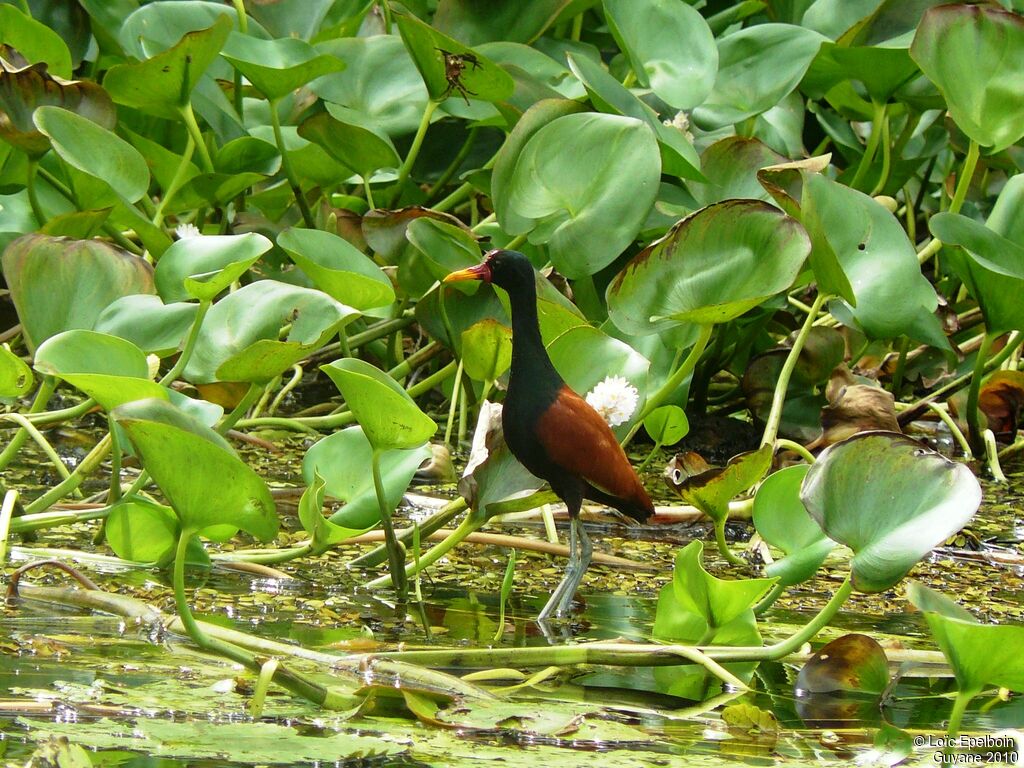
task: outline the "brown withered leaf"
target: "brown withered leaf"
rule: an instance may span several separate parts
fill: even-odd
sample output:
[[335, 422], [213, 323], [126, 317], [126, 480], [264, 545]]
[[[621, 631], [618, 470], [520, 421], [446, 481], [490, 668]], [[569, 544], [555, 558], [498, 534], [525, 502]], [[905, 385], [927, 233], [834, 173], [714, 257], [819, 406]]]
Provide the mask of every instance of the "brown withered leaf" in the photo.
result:
[[901, 432], [896, 416], [893, 394], [877, 386], [855, 383], [852, 376], [844, 365], [835, 370], [826, 392], [831, 404], [821, 409], [822, 436], [815, 442], [815, 447], [826, 447], [860, 432], [878, 430]]
[[1024, 373], [1017, 371], [1001, 371], [993, 372], [981, 385], [979, 396], [979, 409], [984, 413], [988, 426], [998, 439], [1012, 440], [1016, 434], [1024, 407]]

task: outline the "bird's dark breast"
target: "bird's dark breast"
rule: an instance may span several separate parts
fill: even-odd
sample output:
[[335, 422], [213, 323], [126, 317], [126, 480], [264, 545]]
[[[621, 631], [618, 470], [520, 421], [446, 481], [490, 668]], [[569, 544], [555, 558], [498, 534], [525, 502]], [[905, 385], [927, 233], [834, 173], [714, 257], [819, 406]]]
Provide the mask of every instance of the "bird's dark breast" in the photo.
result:
[[549, 482], [558, 476], [559, 469], [551, 460], [536, 434], [535, 426], [557, 398], [558, 390], [553, 388], [547, 392], [537, 388], [531, 390], [528, 397], [517, 397], [514, 381], [510, 386], [502, 413], [502, 426], [505, 439], [514, 456], [534, 475]]

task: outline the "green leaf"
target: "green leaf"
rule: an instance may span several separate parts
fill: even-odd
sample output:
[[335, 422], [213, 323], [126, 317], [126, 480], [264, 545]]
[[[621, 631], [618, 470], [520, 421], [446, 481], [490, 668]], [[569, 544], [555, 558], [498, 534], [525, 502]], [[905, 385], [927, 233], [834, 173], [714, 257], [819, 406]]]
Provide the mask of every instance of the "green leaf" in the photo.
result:
[[107, 306], [117, 299], [128, 295], [154, 292], [151, 268], [145, 261], [100, 241], [74, 241], [35, 234], [30, 234], [17, 239], [6, 248], [2, 258], [3, 270], [30, 352], [49, 337], [62, 331], [77, 328], [90, 329]]
[[[371, 472], [372, 447], [361, 427], [352, 426], [325, 437], [310, 447], [303, 460], [302, 469], [304, 480], [311, 489], [317, 476], [323, 476], [324, 494], [344, 502], [345, 506], [331, 514], [328, 526], [321, 531], [322, 541], [339, 541], [334, 537], [344, 535], [330, 526], [361, 532], [376, 525], [381, 517]], [[429, 446], [420, 446], [411, 450], [385, 451], [381, 456], [380, 466], [385, 500], [390, 510], [394, 510], [400, 502], [418, 468], [430, 455]], [[306, 529], [312, 532], [309, 523], [320, 526], [312, 513], [315, 506], [316, 515], [322, 520], [322, 501], [319, 507], [311, 503], [305, 517], [300, 516]]]
[[33, 120], [38, 129], [50, 139], [54, 149], [64, 161], [76, 168], [107, 183], [116, 193], [129, 202], [136, 202], [147, 192], [150, 178], [148, 167], [142, 155], [131, 145], [111, 132], [87, 118], [61, 108], [52, 106], [42, 106], [35, 110]]
[[284, 38], [272, 40], [263, 40], [232, 31], [223, 45], [222, 56], [228, 61], [259, 91], [273, 103], [317, 77], [344, 69], [345, 63], [336, 57], [318, 53], [308, 42], [293, 38]]
[[988, 684], [1016, 691], [1024, 691], [1024, 660], [1019, 652], [1024, 638], [1024, 626], [1016, 625], [979, 623], [970, 613], [948, 598], [920, 584], [912, 583], [906, 588], [909, 600], [924, 613], [933, 637], [952, 668], [962, 695], [975, 696]]
[[300, 136], [318, 144], [333, 158], [365, 179], [369, 179], [379, 169], [397, 169], [402, 163], [388, 135], [367, 121], [358, 112], [334, 105], [328, 105], [330, 114], [322, 113], [309, 118], [300, 125], [298, 131]]
[[29, 64], [45, 63], [50, 71], [59, 77], [68, 78], [72, 76], [73, 65], [71, 55], [66, 44], [59, 34], [44, 24], [23, 13], [13, 5], [4, 4], [0, 6], [0, 26], [3, 30], [3, 43], [17, 51]]
[[[654, 133], [646, 124], [632, 118], [590, 113], [565, 115], [543, 126], [531, 136], [517, 158], [508, 188], [508, 208], [517, 218], [501, 222], [508, 234], [527, 234], [531, 244], [547, 244], [552, 263], [565, 277], [576, 278], [593, 274], [613, 261], [635, 239], [656, 197], [661, 170], [660, 155]], [[573, 152], [564, 151], [571, 144]]]
[[480, 247], [475, 237], [463, 228], [430, 217], [421, 217], [410, 221], [406, 230], [406, 238], [422, 255], [420, 262], [433, 279], [441, 280], [450, 272], [478, 264], [481, 260]]
[[888, 659], [884, 650], [877, 641], [867, 635], [852, 633], [835, 639], [816, 651], [800, 670], [795, 685], [797, 695], [828, 693], [862, 693], [880, 695], [887, 689], [890, 680]]
[[731, 125], [764, 112], [773, 107], [795, 89], [810, 65], [825, 38], [813, 31], [792, 25], [769, 23], [748, 27], [718, 39], [719, 68], [711, 94], [693, 113], [693, 119], [699, 126], [711, 129]]
[[835, 545], [822, 531], [820, 527], [810, 516], [800, 498], [800, 489], [809, 465], [796, 465], [784, 468], [770, 475], [762, 482], [755, 495], [752, 516], [756, 530], [768, 544], [783, 551], [786, 557], [778, 559], [765, 569], [766, 575], [778, 578], [781, 585], [788, 586], [805, 581], [813, 576]]
[[936, 214], [929, 219], [929, 229], [944, 245], [959, 246], [965, 249], [977, 265], [987, 271], [1018, 281], [1024, 280], [1024, 246], [1019, 245], [982, 224], [961, 214], [954, 214], [945, 212]]
[[147, 113], [174, 120], [180, 119], [180, 110], [188, 104], [193, 90], [206, 70], [216, 58], [225, 42], [233, 25], [230, 15], [221, 14], [211, 26], [201, 30], [188, 32], [173, 46], [143, 61], [118, 64], [108, 70], [104, 79], [104, 86], [116, 103], [135, 108]]
[[1024, 77], [1024, 58], [1019, 54], [1024, 48], [1024, 19], [1018, 14], [989, 6], [956, 4], [930, 9], [922, 18], [909, 53], [944, 96], [951, 116], [959, 128], [973, 140], [998, 152], [1015, 143], [1024, 135], [1024, 104], [1019, 97], [1019, 85]]
[[325, 231], [294, 228], [288, 228], [277, 237], [278, 243], [318, 288], [340, 302], [361, 311], [388, 306], [395, 302], [395, 291], [389, 279], [374, 262], [343, 238]]
[[144, 563], [165, 563], [173, 557], [178, 536], [178, 520], [171, 508], [138, 498], [125, 498], [111, 508], [103, 529], [107, 543], [118, 557], [128, 561]]
[[208, 427], [162, 400], [142, 400], [117, 407], [110, 415], [124, 428], [142, 461], [178, 516], [183, 528], [202, 533], [205, 528], [229, 526], [244, 530], [263, 541], [269, 541], [276, 535], [279, 525], [273, 500], [264, 481], [235, 455], [224, 439]]
[[672, 445], [680, 441], [689, 431], [690, 425], [683, 409], [675, 405], [665, 405], [654, 409], [644, 420], [644, 429], [657, 445]]
[[323, 515], [324, 490], [325, 484], [323, 479], [318, 473], [314, 473], [314, 478], [300, 498], [298, 509], [298, 515], [304, 529], [310, 534], [313, 554], [320, 554], [333, 545], [363, 533], [368, 528], [356, 529], [343, 527], [328, 520]]
[[155, 283], [158, 291], [165, 302], [175, 302], [195, 298], [210, 300], [226, 289], [252, 266], [260, 256], [272, 248], [273, 244], [263, 235], [251, 232], [241, 235], [217, 235], [193, 237], [175, 241], [159, 260], [155, 272]]
[[799, 495], [808, 511], [830, 538], [853, 549], [852, 574], [854, 587], [863, 592], [881, 592], [898, 582], [920, 559], [973, 518], [982, 498], [979, 483], [967, 466], [949, 460], [901, 434], [885, 432], [865, 432], [826, 448], [808, 472]]
[[31, 369], [27, 364], [11, 351], [7, 344], [1, 344], [0, 349], [0, 398], [22, 397], [30, 391], [34, 383], [34, 378]]
[[478, 381], [493, 382], [510, 368], [512, 353], [511, 328], [493, 319], [488, 318], [477, 322], [461, 334], [462, 344], [462, 360], [467, 375]]
[[770, 467], [774, 450], [771, 445], [765, 445], [755, 451], [741, 453], [731, 458], [724, 468], [710, 468], [685, 476], [682, 465], [677, 465], [669, 479], [670, 485], [689, 503], [701, 510], [717, 523], [726, 520], [729, 502], [741, 493], [750, 489], [765, 475]]
[[198, 311], [198, 304], [183, 302], [164, 304], [158, 296], [147, 294], [139, 294], [120, 298], [108, 305], [100, 314], [94, 326], [94, 330], [123, 338], [133, 343], [146, 353], [155, 354], [162, 358], [175, 353], [181, 347]]
[[352, 411], [374, 449], [407, 449], [421, 446], [437, 429], [435, 422], [422, 412], [405, 390], [391, 377], [368, 363], [352, 358], [346, 358], [321, 366], [321, 370], [328, 374], [343, 396], [347, 407]]
[[[262, 280], [247, 285], [218, 301], [206, 316], [192, 357], [184, 372], [184, 378], [198, 384], [219, 381], [246, 381], [264, 384], [328, 342], [339, 330], [358, 316], [358, 311], [333, 299], [322, 292], [269, 280]], [[280, 331], [286, 325], [291, 325], [286, 339], [279, 341]]]
[[503, 101], [512, 95], [514, 87], [513, 79], [503, 70], [484, 56], [471, 48], [436, 30], [414, 16], [405, 14], [396, 14], [395, 18], [403, 41], [423, 79], [430, 97], [433, 101], [441, 101], [450, 96], [459, 98], [462, 92], [454, 88], [447, 75], [446, 56], [455, 58], [461, 65], [461, 69], [452, 77], [470, 97], [486, 101]]
[[687, 110], [702, 104], [712, 90], [718, 65], [718, 53], [713, 34], [701, 14], [690, 5], [673, 0], [654, 0], [646, 4], [643, 13], [638, 13], [630, 0], [602, 0], [606, 19], [613, 35], [626, 56], [641, 85], [651, 88], [659, 98], [676, 109]]
[[821, 47], [801, 84], [801, 89], [819, 99], [836, 86], [853, 79], [862, 83], [872, 101], [879, 104], [885, 104], [898, 89], [914, 77], [919, 75], [919, 71], [906, 48], [886, 47], [849, 47], [826, 42]]
[[558, 18], [561, 11], [570, 5], [571, 0], [533, 0], [527, 4], [516, 0], [493, 0], [484, 6], [470, 0], [439, 0], [432, 24], [441, 32], [470, 45], [494, 41], [510, 41], [520, 43], [531, 43], [538, 37]]
[[643, 335], [690, 323], [721, 323], [735, 318], [792, 285], [810, 251], [810, 241], [799, 223], [766, 203], [748, 200], [728, 200], [702, 209], [682, 220], [663, 238], [631, 260], [608, 287], [607, 296], [610, 318], [622, 331]]

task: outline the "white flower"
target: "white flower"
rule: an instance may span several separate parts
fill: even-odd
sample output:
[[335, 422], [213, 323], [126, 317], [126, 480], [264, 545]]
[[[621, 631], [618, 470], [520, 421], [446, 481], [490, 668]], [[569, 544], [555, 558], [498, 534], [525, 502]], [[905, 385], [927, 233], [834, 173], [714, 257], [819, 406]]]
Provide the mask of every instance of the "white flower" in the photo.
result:
[[662, 121], [665, 126], [679, 130], [691, 142], [695, 139], [690, 129], [690, 124], [688, 114], [683, 111], [679, 111], [673, 118]]
[[176, 226], [175, 231], [178, 239], [182, 240], [202, 236], [202, 234], [198, 228], [192, 223], [183, 223]]
[[611, 376], [606, 378], [595, 386], [586, 396], [586, 401], [613, 427], [620, 425], [628, 421], [636, 410], [639, 399], [639, 392], [626, 378], [618, 376]]

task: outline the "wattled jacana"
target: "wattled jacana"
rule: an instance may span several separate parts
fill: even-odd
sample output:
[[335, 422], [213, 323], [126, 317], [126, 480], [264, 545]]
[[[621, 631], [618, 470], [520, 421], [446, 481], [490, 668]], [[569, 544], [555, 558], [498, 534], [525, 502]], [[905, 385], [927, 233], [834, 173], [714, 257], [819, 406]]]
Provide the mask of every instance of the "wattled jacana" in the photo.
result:
[[443, 282], [481, 280], [501, 287], [509, 294], [513, 332], [511, 369], [502, 414], [503, 435], [512, 453], [530, 472], [549, 483], [554, 493], [567, 505], [571, 523], [569, 564], [565, 576], [538, 617], [567, 616], [574, 596], [591, 559], [592, 547], [578, 516], [584, 498], [608, 505], [642, 522], [654, 512], [653, 505], [607, 422], [582, 398], [570, 389], [554, 368], [543, 344], [538, 323], [536, 279], [533, 267], [523, 253], [496, 249], [487, 253], [483, 264], [449, 274]]

